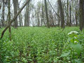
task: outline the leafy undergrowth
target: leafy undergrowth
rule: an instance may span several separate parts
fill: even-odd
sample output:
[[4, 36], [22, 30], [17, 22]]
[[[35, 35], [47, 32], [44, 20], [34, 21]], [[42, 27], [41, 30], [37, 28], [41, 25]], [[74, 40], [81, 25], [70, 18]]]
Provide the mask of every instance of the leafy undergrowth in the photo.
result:
[[[0, 40], [0, 63], [82, 63], [84, 62], [83, 58], [84, 60], [84, 31], [82, 32], [80, 31], [78, 27], [66, 27], [63, 31], [62, 29], [57, 27], [55, 28], [49, 28], [49, 29], [45, 27], [20, 27], [16, 29], [12, 28], [12, 39], [13, 40], [9, 41], [9, 36], [8, 29], [3, 38], [3, 39]], [[73, 31], [77, 31], [78, 33], [78, 35], [74, 35], [73, 37], [73, 34], [70, 38], [68, 35], [69, 31], [70, 32]], [[0, 29], [0, 33], [1, 35], [1, 31], [4, 29]], [[76, 39], [73, 38], [75, 37]]]

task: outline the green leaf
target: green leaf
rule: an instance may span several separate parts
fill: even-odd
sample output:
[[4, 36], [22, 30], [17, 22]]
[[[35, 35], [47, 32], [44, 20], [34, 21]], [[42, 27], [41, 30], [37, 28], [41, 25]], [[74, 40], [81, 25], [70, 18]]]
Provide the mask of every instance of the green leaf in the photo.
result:
[[63, 54], [59, 57], [65, 57], [69, 55], [70, 54], [70, 50], [69, 52], [67, 52], [61, 53]]
[[76, 51], [79, 56], [82, 50], [82, 45], [78, 43], [79, 44], [72, 44], [71, 46], [75, 51], [75, 53]]
[[75, 62], [77, 63], [81, 63], [83, 62], [79, 59], [75, 59]]

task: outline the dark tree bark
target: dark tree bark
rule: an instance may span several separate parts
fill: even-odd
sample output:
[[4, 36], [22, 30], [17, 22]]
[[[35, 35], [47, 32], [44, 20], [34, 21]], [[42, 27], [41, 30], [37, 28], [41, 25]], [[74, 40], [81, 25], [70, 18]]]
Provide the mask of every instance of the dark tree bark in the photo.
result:
[[82, 31], [84, 27], [84, 0], [80, 0], [80, 30]]
[[[8, 0], [8, 20], [10, 24], [10, 0]], [[11, 24], [9, 27], [9, 37], [11, 41]]]
[[53, 27], [54, 27], [54, 23], [52, 11], [50, 9], [49, 11], [49, 18], [50, 26]]
[[22, 14], [20, 12], [19, 19], [19, 25], [22, 26], [23, 26], [22, 18]]
[[69, 4], [68, 0], [67, 1], [67, 26], [69, 26], [69, 13], [68, 15]]
[[5, 6], [4, 8], [5, 3], [4, 5], [4, 0], [3, 0], [3, 4], [2, 15], [2, 26], [4, 26], [4, 14]]
[[78, 26], [78, 20], [77, 22], [78, 18], [78, 13], [76, 7], [75, 10], [75, 14], [76, 26]]
[[71, 4], [70, 7], [70, 21], [69, 25], [70, 27], [72, 23], [71, 22]]
[[[18, 5], [18, 0], [13, 0], [14, 10], [14, 17], [17, 13]], [[17, 28], [18, 24], [17, 19], [16, 17], [14, 24], [15, 28]]]
[[58, 24], [56, 24], [60, 27], [61, 24], [60, 23], [61, 21], [59, 17], [60, 17], [59, 7], [58, 6], [57, 12], [59, 16], [57, 19], [58, 20]]
[[39, 16], [40, 18], [39, 13], [40, 12], [38, 8], [37, 16], [38, 24], [38, 28], [40, 25], [40, 21]]
[[60, 18], [61, 22], [61, 28], [62, 28], [66, 27], [64, 25], [64, 12], [62, 7], [62, 3], [61, 0], [58, 0], [58, 3], [60, 12], [60, 16], [61, 20]]
[[29, 26], [29, 4], [27, 4], [26, 8], [25, 19], [25, 26]]
[[49, 24], [48, 13], [47, 8], [47, 4], [46, 0], [44, 0], [45, 6], [46, 17], [47, 21], [47, 27], [50, 28]]
[[0, 38], [1, 40], [3, 38], [4, 34], [6, 31], [10, 26], [12, 22], [14, 22], [17, 17], [21, 12], [26, 5], [29, 4], [30, 0], [27, 0], [27, 1], [22, 7], [19, 11], [10, 22], [8, 26], [3, 30]]

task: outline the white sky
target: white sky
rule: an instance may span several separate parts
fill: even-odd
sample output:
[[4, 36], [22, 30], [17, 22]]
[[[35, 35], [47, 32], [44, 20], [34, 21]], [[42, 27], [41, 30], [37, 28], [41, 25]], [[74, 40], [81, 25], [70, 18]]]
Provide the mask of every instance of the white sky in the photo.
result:
[[[56, 3], [57, 0], [48, 0], [52, 3]], [[41, 1], [43, 0], [34, 0], [36, 2]]]

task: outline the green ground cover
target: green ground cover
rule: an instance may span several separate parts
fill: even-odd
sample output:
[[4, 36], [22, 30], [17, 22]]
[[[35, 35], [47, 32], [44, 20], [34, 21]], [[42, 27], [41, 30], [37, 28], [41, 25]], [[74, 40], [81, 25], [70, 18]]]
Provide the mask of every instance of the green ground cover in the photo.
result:
[[[81, 32], [78, 27], [66, 27], [64, 30], [58, 27], [51, 28], [41, 27], [20, 27], [16, 29], [12, 28], [12, 39], [13, 40], [9, 41], [9, 36], [8, 29], [6, 32], [3, 38], [3, 39], [0, 40], [0, 63], [83, 63], [84, 61], [84, 31]], [[76, 31], [79, 33], [75, 34], [74, 33], [70, 35], [67, 34], [72, 31]], [[3, 29], [4, 28], [0, 29], [0, 34]]]

